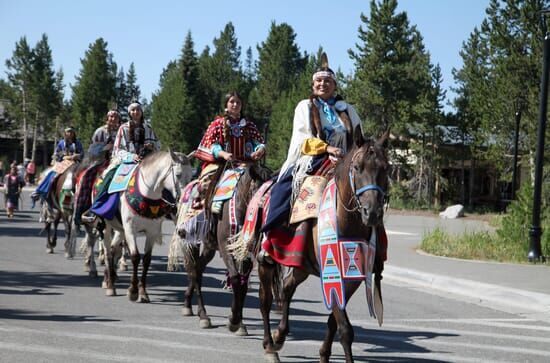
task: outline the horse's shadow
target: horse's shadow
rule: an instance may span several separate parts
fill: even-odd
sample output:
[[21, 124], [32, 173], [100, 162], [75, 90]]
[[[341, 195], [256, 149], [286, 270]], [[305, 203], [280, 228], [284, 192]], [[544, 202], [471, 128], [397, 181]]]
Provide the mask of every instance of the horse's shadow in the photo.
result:
[[[417, 354], [427, 354], [435, 352], [431, 350], [417, 345], [412, 341], [420, 337], [424, 340], [435, 339], [439, 337], [456, 337], [456, 334], [449, 334], [439, 333], [423, 330], [401, 330], [397, 331], [389, 330], [385, 330], [380, 328], [368, 329], [354, 325], [355, 343], [362, 342], [373, 346], [361, 351], [354, 349], [354, 360], [360, 362], [440, 362], [444, 361], [440, 359], [422, 358], [418, 357]], [[290, 336], [290, 340], [296, 341], [305, 340], [313, 340], [318, 341], [320, 346], [326, 330], [326, 324], [323, 322], [314, 322], [296, 319], [292, 319], [292, 324]], [[293, 359], [302, 362], [318, 362], [318, 358], [296, 355], [284, 355], [284, 361], [293, 361]], [[330, 357], [334, 360], [345, 360], [344, 355], [335, 353]], [[415, 354], [414, 358], [403, 357], [402, 354]], [[338, 344], [338, 333], [335, 339], [335, 344]], [[399, 356], [392, 356], [392, 353], [399, 353]], [[452, 361], [451, 355], [448, 361]]]
[[4, 288], [0, 289], [0, 294], [23, 295], [62, 295], [61, 292], [47, 291], [51, 289], [66, 288], [71, 288], [76, 286], [87, 287], [98, 287], [97, 280], [91, 279], [87, 276], [79, 275], [72, 275], [44, 272], [5, 271], [0, 270], [0, 285]]
[[26, 320], [41, 321], [71, 322], [113, 322], [120, 321], [117, 319], [100, 318], [95, 316], [79, 315], [51, 314], [52, 313], [43, 314], [35, 312], [29, 310], [19, 309], [0, 309], [0, 319]]

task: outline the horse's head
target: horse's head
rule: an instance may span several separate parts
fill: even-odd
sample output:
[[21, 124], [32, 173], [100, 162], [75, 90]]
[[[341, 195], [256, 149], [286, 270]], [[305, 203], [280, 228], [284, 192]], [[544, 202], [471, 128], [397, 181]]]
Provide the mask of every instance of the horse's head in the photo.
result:
[[383, 222], [384, 203], [388, 192], [388, 174], [389, 166], [387, 146], [389, 131], [385, 132], [378, 140], [366, 140], [358, 128], [354, 133], [355, 145], [337, 169], [338, 190], [342, 195], [344, 206], [348, 211], [356, 211], [360, 213], [363, 226], [377, 226]]

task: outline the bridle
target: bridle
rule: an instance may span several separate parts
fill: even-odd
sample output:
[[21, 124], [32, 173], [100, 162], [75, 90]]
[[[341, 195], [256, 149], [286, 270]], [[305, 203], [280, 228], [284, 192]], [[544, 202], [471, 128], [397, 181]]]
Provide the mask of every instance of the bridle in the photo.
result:
[[[160, 199], [168, 205], [171, 210], [175, 210], [177, 207], [177, 203], [180, 197], [180, 193], [175, 175], [173, 171], [174, 165], [174, 161], [170, 157], [170, 166], [160, 179], [162, 182], [168, 177], [168, 173], [172, 175], [172, 180], [174, 187], [176, 190], [175, 202], [171, 202], [167, 200], [161, 195]], [[141, 181], [147, 188], [152, 189], [152, 187], [146, 183], [146, 180], [143, 175], [139, 166], [138, 167], [138, 176], [141, 176]]]
[[346, 203], [342, 203], [343, 208], [348, 212], [355, 212], [361, 210], [363, 206], [359, 198], [364, 192], [372, 190], [377, 191], [382, 198], [383, 205], [388, 203], [389, 199], [389, 194], [386, 193], [383, 188], [376, 184], [367, 184], [356, 189], [354, 171], [353, 165], [356, 158], [361, 151], [360, 147], [353, 155], [351, 159], [349, 171], [349, 182], [350, 188], [352, 192], [351, 197], [351, 201], [356, 205], [350, 209], [346, 208]]

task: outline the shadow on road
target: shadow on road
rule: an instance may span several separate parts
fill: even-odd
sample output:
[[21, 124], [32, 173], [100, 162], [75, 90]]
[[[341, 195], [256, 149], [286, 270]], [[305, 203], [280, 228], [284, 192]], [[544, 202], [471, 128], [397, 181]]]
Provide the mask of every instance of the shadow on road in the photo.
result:
[[0, 309], [0, 319], [28, 320], [48, 321], [71, 322], [115, 322], [121, 320], [115, 319], [110, 319], [94, 317], [95, 316], [78, 315], [38, 314], [31, 311], [15, 309]]

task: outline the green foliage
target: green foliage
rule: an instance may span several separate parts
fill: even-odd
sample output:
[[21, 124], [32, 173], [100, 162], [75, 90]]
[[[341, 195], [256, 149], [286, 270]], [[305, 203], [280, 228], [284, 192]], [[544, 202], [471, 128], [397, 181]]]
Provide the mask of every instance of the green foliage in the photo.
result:
[[161, 75], [160, 84], [160, 90], [153, 96], [151, 109], [153, 126], [164, 147], [168, 147], [174, 150], [185, 152], [189, 152], [197, 146], [201, 137], [203, 121], [196, 99], [199, 88], [197, 57], [194, 51], [194, 45], [191, 34], [187, 34], [180, 59], [169, 63]]
[[101, 37], [91, 44], [86, 52], [84, 57], [81, 61], [82, 66], [73, 88], [72, 103], [73, 111], [72, 113], [75, 126], [79, 132], [78, 137], [84, 145], [88, 145], [95, 129], [104, 123], [105, 116], [111, 105], [114, 103], [116, 94], [116, 64], [113, 60], [113, 55], [107, 51], [107, 43]]
[[424, 235], [420, 247], [425, 252], [441, 256], [466, 259], [487, 260], [503, 262], [526, 262], [527, 253], [515, 245], [507, 243], [495, 237], [495, 235], [489, 232], [467, 232], [462, 235], [455, 235], [447, 233], [440, 228], [436, 229]]
[[295, 42], [296, 35], [292, 27], [286, 23], [278, 24], [272, 21], [270, 30], [266, 41], [261, 43], [257, 48], [259, 55], [259, 59], [257, 69], [257, 85], [252, 94], [249, 103], [253, 109], [254, 118], [259, 119], [268, 119], [275, 105], [284, 92], [291, 90], [297, 82], [300, 75], [303, 71], [307, 58], [301, 55], [298, 46]]
[[[518, 262], [526, 262], [530, 244], [529, 230], [532, 224], [533, 188], [527, 181], [522, 187], [518, 194], [517, 199], [510, 204], [505, 215], [496, 219], [493, 224], [496, 228], [495, 233], [481, 232], [466, 233], [458, 236], [449, 234], [437, 229], [423, 237], [421, 247], [424, 251], [438, 255], [459, 258]], [[544, 256], [550, 256], [550, 187], [547, 183], [543, 189], [541, 201], [541, 227], [543, 232], [541, 236], [541, 251]]]
[[[508, 244], [513, 245], [525, 252], [526, 257], [529, 248], [530, 242], [529, 230], [532, 225], [533, 207], [533, 188], [531, 183], [527, 182], [522, 185], [520, 190], [517, 194], [517, 199], [508, 206], [506, 214], [502, 218], [501, 223], [497, 231], [498, 238]], [[550, 187], [547, 183], [542, 191], [541, 205], [540, 207], [541, 213], [540, 218], [542, 231], [541, 240], [542, 254], [550, 257]]]

